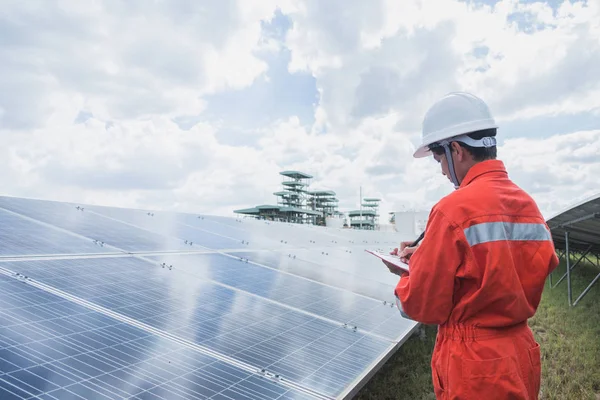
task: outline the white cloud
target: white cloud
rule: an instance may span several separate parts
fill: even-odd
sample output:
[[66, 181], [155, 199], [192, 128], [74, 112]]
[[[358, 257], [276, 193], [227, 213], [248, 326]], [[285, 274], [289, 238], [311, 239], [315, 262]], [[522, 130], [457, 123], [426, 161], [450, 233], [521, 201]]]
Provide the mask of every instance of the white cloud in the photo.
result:
[[553, 213], [561, 210], [581, 198], [585, 198], [600, 191], [598, 180], [600, 172], [600, 130], [583, 131], [541, 139], [520, 138], [508, 140], [499, 150], [499, 154], [505, 161], [511, 177], [517, 184], [529, 190], [547, 218]]
[[[79, 1], [4, 1], [0, 18], [0, 133], [3, 137], [1, 179], [5, 194], [135, 207], [164, 208], [231, 215], [233, 209], [275, 202], [274, 192], [280, 189], [280, 170], [297, 169], [314, 175], [313, 188], [336, 190], [343, 210], [357, 207], [360, 186], [365, 196], [383, 198], [382, 215], [405, 206], [426, 208], [453, 189], [434, 161], [412, 159], [423, 113], [432, 102], [451, 90], [470, 90], [485, 98], [501, 123], [525, 121], [535, 117], [571, 114], [600, 117], [600, 6], [597, 0], [564, 4], [553, 10], [548, 4], [501, 0], [493, 6], [456, 1], [436, 0], [398, 2], [391, 0], [321, 2], [316, 0], [138, 1], [98, 0], [82, 6]], [[577, 194], [598, 191], [600, 141], [597, 129], [552, 137], [536, 131], [504, 142], [499, 152], [514, 180], [534, 195], [545, 212], [563, 207]], [[253, 87], [254, 81], [270, 82], [269, 57], [289, 57], [290, 81], [298, 71], [313, 75], [319, 95], [314, 125], [302, 125], [298, 110], [277, 111], [285, 118], [267, 121], [261, 128], [211, 121], [205, 113], [212, 95]], [[268, 28], [277, 9], [290, 20], [291, 28], [281, 41]], [[244, 132], [243, 145], [223, 141], [225, 126], [237, 126]], [[281, 84], [282, 90], [270, 92], [269, 105], [298, 94]], [[264, 91], [248, 91], [260, 104], [264, 99]], [[196, 121], [184, 130], [173, 120]]]
[[[565, 1], [554, 18], [551, 7], [542, 3], [524, 4], [514, 1], [499, 1], [494, 7], [470, 4], [457, 1], [411, 1], [402, 3], [402, 10], [396, 3], [381, 0], [368, 3], [372, 12], [362, 13], [359, 21], [349, 20], [343, 25], [324, 23], [319, 15], [325, 11], [317, 1], [308, 1], [305, 12], [296, 16], [299, 21], [288, 37], [288, 44], [293, 51], [291, 70], [306, 68], [318, 77], [325, 96], [321, 106], [335, 126], [355, 122], [350, 116], [385, 112], [391, 109], [411, 115], [421, 115], [432, 101], [446, 92], [457, 89], [471, 90], [486, 99], [500, 118], [523, 118], [553, 112], [576, 112], [598, 110], [598, 103], [576, 101], [591, 94], [596, 100], [600, 90], [600, 4], [596, 1], [572, 4]], [[525, 14], [530, 16], [529, 24], [541, 27], [532, 31], [520, 30], [518, 24], [509, 18]], [[361, 12], [361, 1], [343, 1], [345, 10]], [[486, 50], [486, 57], [475, 57], [473, 51], [477, 48]], [[362, 41], [356, 40], [355, 35], [370, 38]], [[347, 34], [348, 26], [356, 27]], [[329, 6], [342, 8], [341, 3]]]
[[5, 2], [0, 17], [2, 31], [0, 81], [3, 88], [0, 104], [4, 110], [2, 124], [13, 128], [39, 126], [57, 107], [52, 98], [56, 93], [85, 97], [85, 110], [105, 119], [124, 119], [158, 114], [171, 116], [197, 114], [203, 110], [202, 95], [220, 90], [241, 88], [251, 84], [255, 78], [267, 70], [267, 64], [253, 54], [261, 38], [261, 19], [270, 19], [276, 4], [270, 1], [257, 3], [251, 8], [246, 1], [234, 0], [202, 3], [188, 0], [147, 2], [143, 1], [120, 2], [111, 0], [94, 2], [88, 7], [81, 7], [76, 1]]

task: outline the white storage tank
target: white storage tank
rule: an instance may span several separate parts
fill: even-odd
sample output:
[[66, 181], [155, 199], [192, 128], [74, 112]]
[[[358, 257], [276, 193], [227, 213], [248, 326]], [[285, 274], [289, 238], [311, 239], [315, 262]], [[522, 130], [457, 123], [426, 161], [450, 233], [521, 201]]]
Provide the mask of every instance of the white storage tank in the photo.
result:
[[419, 235], [425, 230], [429, 215], [429, 211], [415, 211], [411, 210], [409, 211], [394, 212], [394, 220], [395, 230], [403, 236], [416, 238]]

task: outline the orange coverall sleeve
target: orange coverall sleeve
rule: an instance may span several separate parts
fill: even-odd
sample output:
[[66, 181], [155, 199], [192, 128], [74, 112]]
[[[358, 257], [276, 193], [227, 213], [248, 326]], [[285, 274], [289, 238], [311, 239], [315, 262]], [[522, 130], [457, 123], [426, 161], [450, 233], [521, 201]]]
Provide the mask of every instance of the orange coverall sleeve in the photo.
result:
[[453, 299], [455, 276], [458, 269], [464, 262], [468, 249], [464, 236], [456, 225], [452, 225], [442, 213], [434, 209], [431, 214], [426, 229], [426, 234], [421, 244], [412, 255], [409, 261], [410, 272], [402, 276], [396, 287], [395, 293], [401, 304], [402, 310], [410, 319], [426, 324], [443, 324], [448, 318], [453, 307]]

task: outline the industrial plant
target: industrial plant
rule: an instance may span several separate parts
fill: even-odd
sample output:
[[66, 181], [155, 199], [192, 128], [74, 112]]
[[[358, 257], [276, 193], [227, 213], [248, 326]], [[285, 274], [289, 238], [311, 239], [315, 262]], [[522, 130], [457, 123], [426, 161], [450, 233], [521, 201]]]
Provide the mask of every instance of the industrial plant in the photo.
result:
[[267, 220], [304, 224], [341, 227], [358, 229], [375, 230], [379, 224], [379, 217], [378, 210], [380, 199], [372, 198], [361, 199], [361, 209], [350, 211], [346, 215], [338, 209], [339, 201], [336, 197], [336, 192], [331, 190], [309, 190], [310, 185], [313, 175], [297, 171], [283, 171], [279, 173], [284, 177], [282, 184], [282, 190], [273, 193], [277, 198], [277, 204], [268, 204], [258, 205], [250, 208], [234, 210], [236, 214]]

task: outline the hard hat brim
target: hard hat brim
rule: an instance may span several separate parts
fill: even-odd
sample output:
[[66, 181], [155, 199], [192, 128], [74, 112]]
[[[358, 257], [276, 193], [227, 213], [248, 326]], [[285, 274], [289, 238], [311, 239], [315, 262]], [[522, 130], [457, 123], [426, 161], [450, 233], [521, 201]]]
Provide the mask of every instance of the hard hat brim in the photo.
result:
[[423, 158], [431, 155], [433, 153], [429, 150], [428, 145], [424, 145], [420, 147], [413, 153], [413, 157], [416, 158]]

